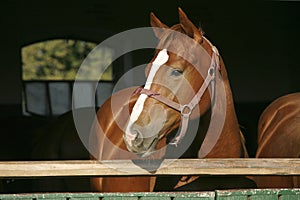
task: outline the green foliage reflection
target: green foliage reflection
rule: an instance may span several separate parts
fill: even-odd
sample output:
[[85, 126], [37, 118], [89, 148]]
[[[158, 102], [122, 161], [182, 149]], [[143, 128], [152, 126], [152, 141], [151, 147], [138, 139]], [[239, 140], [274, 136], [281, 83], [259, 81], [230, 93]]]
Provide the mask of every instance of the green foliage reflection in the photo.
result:
[[[76, 76], [78, 70], [83, 61], [86, 57], [97, 44], [89, 42], [76, 40], [64, 40], [58, 39], [56, 40], [51, 40], [37, 43], [26, 46], [22, 48], [23, 80], [74, 80]], [[112, 80], [112, 66], [109, 66], [105, 71], [106, 66], [112, 61], [112, 50], [108, 48], [103, 48], [99, 50], [102, 51], [97, 58], [92, 60], [90, 66], [95, 65], [100, 66], [100, 70], [105, 70], [101, 78], [101, 80]], [[94, 74], [100, 74], [95, 72], [96, 68], [90, 67], [92, 68], [85, 68], [84, 75], [81, 75], [81, 79], [88, 80], [96, 80], [100, 79]]]

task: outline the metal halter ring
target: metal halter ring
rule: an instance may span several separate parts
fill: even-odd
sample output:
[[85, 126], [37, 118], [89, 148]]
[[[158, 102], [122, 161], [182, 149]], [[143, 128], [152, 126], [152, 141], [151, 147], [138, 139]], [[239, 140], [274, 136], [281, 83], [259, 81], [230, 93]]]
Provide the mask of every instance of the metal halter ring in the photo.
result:
[[210, 67], [208, 71], [208, 73], [210, 76], [214, 76], [215, 75], [215, 71], [214, 67]]
[[190, 116], [192, 112], [192, 107], [191, 109], [189, 105], [183, 105], [181, 111], [181, 115], [184, 117], [190, 118], [188, 117]]

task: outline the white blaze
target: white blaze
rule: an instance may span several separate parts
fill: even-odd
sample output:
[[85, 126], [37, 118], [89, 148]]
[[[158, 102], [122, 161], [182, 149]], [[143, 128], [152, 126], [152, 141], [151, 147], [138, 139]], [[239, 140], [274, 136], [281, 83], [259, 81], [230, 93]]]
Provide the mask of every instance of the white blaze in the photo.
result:
[[[137, 100], [134, 106], [130, 117], [129, 122], [126, 129], [126, 136], [130, 141], [135, 139], [136, 135], [137, 134], [131, 134], [130, 129], [132, 125], [139, 117], [143, 109], [145, 101], [146, 101], [147, 97], [147, 95], [145, 94], [141, 94]], [[160, 67], [161, 66], [167, 62], [169, 58], [169, 56], [166, 49], [162, 49], [158, 54], [155, 60], [153, 61], [152, 66], [145, 84], [144, 88], [146, 89], [150, 89], [153, 81], [153, 79], [156, 73]]]

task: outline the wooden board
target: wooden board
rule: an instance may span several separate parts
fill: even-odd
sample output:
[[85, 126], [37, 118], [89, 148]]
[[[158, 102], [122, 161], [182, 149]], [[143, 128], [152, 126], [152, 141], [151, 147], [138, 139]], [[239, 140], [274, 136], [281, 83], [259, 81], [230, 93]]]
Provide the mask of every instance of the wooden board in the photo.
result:
[[300, 159], [243, 159], [191, 159], [169, 160], [164, 160], [156, 172], [149, 172], [141, 168], [144, 168], [149, 167], [149, 162], [141, 163], [142, 167], [139, 167], [130, 160], [125, 160], [103, 161], [102, 162], [86, 160], [76, 161], [32, 161], [4, 162], [0, 162], [0, 177], [43, 177], [66, 176], [119, 176], [142, 175], [300, 175]]

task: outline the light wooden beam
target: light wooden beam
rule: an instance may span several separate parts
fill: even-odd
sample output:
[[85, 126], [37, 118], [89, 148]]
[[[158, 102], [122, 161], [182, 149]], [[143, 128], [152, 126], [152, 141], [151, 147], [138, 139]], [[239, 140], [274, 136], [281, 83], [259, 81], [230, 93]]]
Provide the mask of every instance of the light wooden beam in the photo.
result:
[[[84, 160], [76, 161], [32, 161], [0, 162], [0, 177], [46, 177], [69, 176], [117, 176], [144, 175], [148, 176], [153, 175], [300, 175], [300, 159], [246, 159], [191, 159], [165, 160], [160, 164], [160, 168], [154, 172], [149, 172], [135, 165], [131, 160], [97, 161]], [[155, 168], [158, 162], [153, 162], [145, 161], [144, 163], [140, 162], [140, 165], [145, 168]]]

